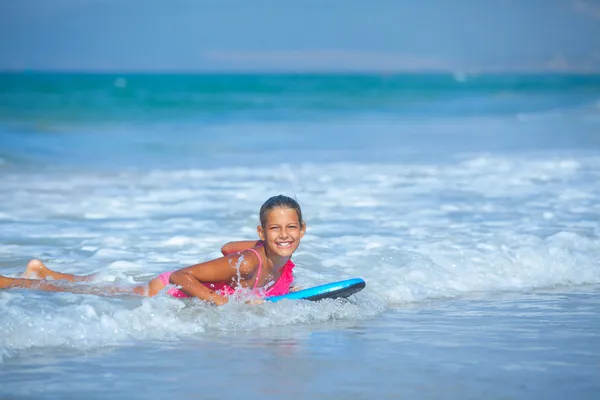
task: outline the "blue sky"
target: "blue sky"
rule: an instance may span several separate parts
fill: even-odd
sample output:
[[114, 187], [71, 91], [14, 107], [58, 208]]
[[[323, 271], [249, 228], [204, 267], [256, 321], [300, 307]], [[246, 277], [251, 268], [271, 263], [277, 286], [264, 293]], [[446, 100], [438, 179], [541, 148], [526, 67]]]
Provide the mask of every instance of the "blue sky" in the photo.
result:
[[559, 70], [600, 72], [600, 0], [372, 0], [366, 1], [334, 0], [169, 0], [3, 0], [0, 4], [0, 70], [170, 71], [311, 71], [500, 70], [504, 71]]

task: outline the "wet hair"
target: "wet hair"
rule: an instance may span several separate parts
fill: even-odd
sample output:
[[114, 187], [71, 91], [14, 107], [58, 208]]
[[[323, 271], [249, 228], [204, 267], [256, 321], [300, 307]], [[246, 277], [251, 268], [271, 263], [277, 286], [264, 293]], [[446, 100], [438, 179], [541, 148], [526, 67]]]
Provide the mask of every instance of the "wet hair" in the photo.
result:
[[295, 210], [298, 216], [299, 222], [301, 226], [304, 222], [303, 221], [301, 209], [299, 203], [294, 199], [287, 196], [282, 195], [278, 195], [270, 198], [261, 206], [260, 211], [260, 222], [261, 226], [265, 227], [266, 225], [268, 212], [276, 208], [287, 208]]

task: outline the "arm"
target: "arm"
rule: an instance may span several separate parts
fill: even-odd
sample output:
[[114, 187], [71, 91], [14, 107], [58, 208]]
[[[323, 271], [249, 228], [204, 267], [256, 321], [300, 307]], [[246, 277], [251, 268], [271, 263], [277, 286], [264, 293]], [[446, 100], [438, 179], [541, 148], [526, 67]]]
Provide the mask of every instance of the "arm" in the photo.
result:
[[249, 241], [237, 241], [229, 242], [222, 246], [221, 251], [223, 255], [227, 255], [235, 253], [251, 248], [253, 248], [262, 243], [262, 240], [253, 240]]
[[182, 291], [188, 295], [219, 305], [227, 303], [228, 299], [226, 296], [222, 296], [205, 286], [202, 282], [230, 282], [238, 276], [238, 264], [240, 276], [246, 276], [253, 272], [258, 264], [258, 260], [255, 254], [251, 252], [247, 252], [243, 254], [235, 254], [180, 269], [172, 273], [170, 277], [170, 283], [180, 286]]

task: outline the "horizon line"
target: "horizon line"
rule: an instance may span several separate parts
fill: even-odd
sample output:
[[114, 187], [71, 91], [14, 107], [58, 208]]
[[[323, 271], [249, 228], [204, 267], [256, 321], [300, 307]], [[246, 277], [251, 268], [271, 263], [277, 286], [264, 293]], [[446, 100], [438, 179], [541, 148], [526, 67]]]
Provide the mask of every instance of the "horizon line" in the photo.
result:
[[413, 75], [417, 74], [428, 75], [447, 75], [464, 76], [491, 75], [514, 75], [518, 74], [527, 75], [543, 74], [562, 75], [600, 75], [600, 69], [554, 68], [493, 68], [471, 69], [432, 68], [412, 69], [327, 69], [276, 69], [272, 68], [224, 69], [195, 69], [175, 68], [171, 69], [165, 68], [150, 69], [146, 68], [58, 68], [8, 68], [0, 67], [0, 74], [87, 74], [108, 75], [123, 74], [146, 75], [256, 75], [382, 75]]

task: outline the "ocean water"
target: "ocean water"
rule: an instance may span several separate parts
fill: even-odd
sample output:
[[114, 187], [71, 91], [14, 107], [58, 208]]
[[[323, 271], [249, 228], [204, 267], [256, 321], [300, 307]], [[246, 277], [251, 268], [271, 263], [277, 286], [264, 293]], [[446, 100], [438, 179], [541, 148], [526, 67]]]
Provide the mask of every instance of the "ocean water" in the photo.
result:
[[296, 197], [302, 205], [309, 229], [295, 257], [297, 285], [308, 286], [356, 276], [366, 279], [366, 289], [347, 300], [293, 301], [255, 305], [233, 302], [221, 307], [169, 298], [112, 297], [15, 289], [0, 291], [0, 398], [139, 398], [173, 396], [193, 398], [389, 399], [505, 399], [556, 398], [597, 399], [600, 395], [600, 75], [209, 75], [29, 74], [0, 74], [0, 275], [19, 276], [30, 258], [40, 258], [55, 270], [79, 274], [98, 273], [96, 285], [131, 285], [170, 270], [216, 257], [226, 241], [255, 238], [259, 207], [269, 196], [281, 193]]

